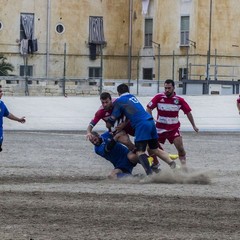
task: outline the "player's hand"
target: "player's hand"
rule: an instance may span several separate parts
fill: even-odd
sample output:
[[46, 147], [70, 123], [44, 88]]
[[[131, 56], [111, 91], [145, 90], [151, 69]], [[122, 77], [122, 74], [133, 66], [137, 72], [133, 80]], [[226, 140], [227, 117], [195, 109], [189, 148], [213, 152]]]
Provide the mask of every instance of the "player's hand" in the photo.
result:
[[92, 138], [92, 134], [91, 133], [87, 133], [86, 138], [86, 140], [91, 140]]
[[193, 128], [195, 132], [199, 132], [199, 130], [195, 125]]
[[27, 122], [26, 121], [25, 117], [23, 117], [19, 119], [18, 122], [23, 123]]

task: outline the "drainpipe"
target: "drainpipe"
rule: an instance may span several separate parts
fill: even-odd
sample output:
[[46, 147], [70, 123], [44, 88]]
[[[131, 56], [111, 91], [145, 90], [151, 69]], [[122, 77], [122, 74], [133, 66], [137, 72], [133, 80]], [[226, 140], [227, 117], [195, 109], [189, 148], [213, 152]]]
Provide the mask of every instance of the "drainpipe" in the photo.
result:
[[131, 73], [132, 61], [132, 18], [133, 4], [133, 0], [129, 0], [129, 34], [128, 38], [129, 36], [128, 45], [128, 86], [130, 90]]
[[47, 0], [47, 29], [46, 44], [46, 78], [48, 78], [49, 72], [49, 53], [50, 37], [50, 21], [51, 5], [51, 0]]

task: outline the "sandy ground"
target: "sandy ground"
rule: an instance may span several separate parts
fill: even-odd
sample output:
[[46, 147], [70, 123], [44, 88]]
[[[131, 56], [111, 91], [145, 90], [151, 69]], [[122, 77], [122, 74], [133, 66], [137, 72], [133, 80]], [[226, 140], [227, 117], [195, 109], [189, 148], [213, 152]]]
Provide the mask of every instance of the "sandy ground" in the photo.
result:
[[[111, 164], [94, 154], [91, 143], [85, 140], [84, 132], [45, 132], [5, 131], [3, 150], [0, 154], [0, 239], [56, 240], [63, 239], [187, 239], [240, 239], [240, 192], [239, 141], [240, 133], [228, 132], [205, 132], [197, 134], [190, 132], [183, 132], [185, 148], [187, 149], [189, 173], [172, 172], [166, 164], [162, 162], [162, 172], [149, 179], [142, 179], [136, 178], [117, 181], [111, 181], [105, 178], [112, 168]], [[134, 174], [143, 173], [143, 168], [139, 164], [134, 170]], [[166, 144], [165, 149], [171, 153], [175, 153], [173, 146]]]

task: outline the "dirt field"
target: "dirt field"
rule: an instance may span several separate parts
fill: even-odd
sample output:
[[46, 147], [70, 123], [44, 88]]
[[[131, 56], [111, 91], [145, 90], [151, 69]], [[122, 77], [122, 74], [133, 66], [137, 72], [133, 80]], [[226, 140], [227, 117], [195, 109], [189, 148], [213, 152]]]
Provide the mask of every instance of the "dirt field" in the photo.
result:
[[[5, 132], [3, 150], [0, 154], [0, 239], [56, 240], [63, 239], [157, 239], [240, 239], [240, 192], [239, 141], [240, 133], [225, 133], [221, 132], [213, 133], [202, 132], [198, 134], [187, 132], [183, 133], [185, 147], [187, 151], [189, 171], [188, 173], [170, 171], [168, 166], [162, 163], [162, 172], [149, 179], [127, 179], [120, 181], [110, 181], [106, 177], [112, 167], [108, 162], [94, 154], [92, 146], [81, 132]], [[173, 146], [166, 144], [165, 149], [170, 152], [175, 153]], [[140, 165], [134, 169], [134, 173], [144, 173]]]

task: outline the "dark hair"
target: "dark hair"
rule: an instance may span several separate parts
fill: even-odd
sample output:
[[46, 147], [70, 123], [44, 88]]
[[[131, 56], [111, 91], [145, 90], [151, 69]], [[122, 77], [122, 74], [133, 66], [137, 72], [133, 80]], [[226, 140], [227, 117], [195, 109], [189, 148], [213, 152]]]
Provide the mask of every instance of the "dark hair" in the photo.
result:
[[173, 88], [175, 85], [175, 84], [173, 80], [171, 79], [167, 79], [166, 81], [165, 79], [165, 84], [172, 84]]
[[0, 85], [0, 88], [2, 88], [2, 85]]
[[99, 132], [93, 131], [90, 133], [94, 136], [99, 137], [101, 136], [97, 133]]
[[102, 100], [105, 100], [109, 98], [111, 100], [112, 99], [110, 93], [106, 92], [102, 92], [100, 96], [101, 101]]
[[121, 95], [121, 94], [129, 92], [129, 88], [128, 85], [124, 84], [120, 84], [117, 88], [117, 92]]

